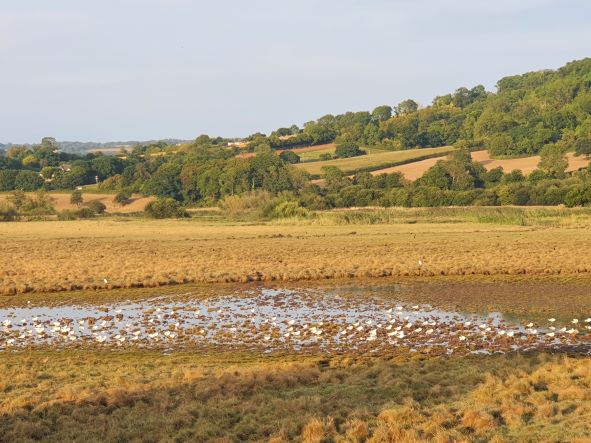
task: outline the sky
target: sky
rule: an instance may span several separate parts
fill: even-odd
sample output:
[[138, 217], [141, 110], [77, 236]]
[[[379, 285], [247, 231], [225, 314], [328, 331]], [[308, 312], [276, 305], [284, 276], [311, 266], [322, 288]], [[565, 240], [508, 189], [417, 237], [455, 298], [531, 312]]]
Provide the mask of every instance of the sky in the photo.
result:
[[277, 128], [307, 122], [329, 113], [368, 110], [383, 104], [394, 105], [409, 97], [426, 106], [436, 96], [448, 93], [462, 86], [485, 85], [490, 91], [501, 77], [540, 69], [557, 68], [572, 60], [591, 56], [591, 1], [583, 0], [117, 0], [0, 0], [0, 142], [33, 143], [48, 135], [67, 141], [114, 141], [174, 138], [190, 139], [204, 133], [214, 136], [241, 137], [259, 131], [268, 133]]

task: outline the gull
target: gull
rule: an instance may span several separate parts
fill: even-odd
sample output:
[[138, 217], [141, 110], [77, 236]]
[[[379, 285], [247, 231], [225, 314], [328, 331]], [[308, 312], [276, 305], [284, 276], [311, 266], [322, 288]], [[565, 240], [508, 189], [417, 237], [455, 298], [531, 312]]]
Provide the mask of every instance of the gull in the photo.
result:
[[104, 278], [103, 280], [106, 285], [108, 282], [107, 278]]
[[579, 320], [575, 318], [576, 319], [573, 319], [571, 323], [576, 324], [580, 321]]
[[548, 321], [550, 322], [554, 322], [557, 320], [554, 318], [549, 318]]

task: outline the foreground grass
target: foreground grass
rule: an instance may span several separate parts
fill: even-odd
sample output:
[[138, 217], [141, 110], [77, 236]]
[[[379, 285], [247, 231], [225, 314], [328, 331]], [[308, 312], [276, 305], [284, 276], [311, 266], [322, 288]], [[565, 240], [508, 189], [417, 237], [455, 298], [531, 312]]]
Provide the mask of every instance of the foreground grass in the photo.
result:
[[498, 441], [574, 441], [589, 434], [591, 407], [591, 367], [589, 358], [542, 355], [513, 355], [443, 359], [416, 357], [361, 359], [342, 357], [297, 359], [293, 356], [222, 355], [204, 356], [180, 354], [166, 355], [147, 352], [94, 352], [75, 350], [56, 353], [39, 351], [2, 354], [0, 365], [0, 441], [293, 441], [486, 441], [494, 438]]
[[[21, 223], [3, 223], [0, 233], [0, 293], [8, 294], [35, 291], [56, 291], [105, 288], [155, 287], [180, 283], [319, 280], [343, 278], [396, 277], [456, 275], [567, 275], [588, 274], [591, 270], [590, 209], [449, 208], [435, 209], [337, 211], [302, 220], [285, 220], [268, 223], [244, 223], [224, 221], [120, 219], [112, 218], [65, 222], [52, 221]], [[424, 265], [419, 269], [419, 258]]]

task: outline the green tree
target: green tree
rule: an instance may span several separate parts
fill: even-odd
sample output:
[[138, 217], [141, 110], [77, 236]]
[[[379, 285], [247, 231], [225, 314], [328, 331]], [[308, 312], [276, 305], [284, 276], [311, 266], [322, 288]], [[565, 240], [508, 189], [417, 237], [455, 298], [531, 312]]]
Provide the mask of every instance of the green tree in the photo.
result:
[[359, 156], [365, 154], [365, 151], [361, 150], [357, 144], [353, 142], [345, 142], [337, 144], [335, 149], [335, 153], [336, 157], [341, 158], [347, 158]]
[[399, 103], [395, 108], [396, 113], [397, 115], [401, 115], [410, 114], [416, 112], [418, 109], [418, 103], [411, 99], [407, 99]]
[[286, 162], [291, 164], [295, 164], [300, 162], [300, 158], [295, 152], [291, 151], [283, 151], [279, 156], [282, 160]]
[[564, 178], [566, 169], [568, 166], [568, 161], [562, 148], [555, 144], [548, 144], [543, 147], [540, 153], [541, 159], [539, 163], [538, 168], [542, 170], [552, 177], [557, 178]]
[[20, 170], [15, 179], [14, 187], [17, 189], [28, 192], [37, 190], [43, 186], [43, 180], [38, 172], [31, 171], [27, 170]]
[[372, 112], [371, 117], [373, 122], [379, 123], [387, 120], [391, 118], [392, 116], [392, 112], [393, 110], [391, 106], [386, 105], [382, 105], [375, 108]]
[[72, 192], [70, 198], [70, 203], [77, 206], [81, 206], [83, 202], [83, 196], [82, 191], [77, 189]]
[[15, 189], [15, 183], [17, 175], [19, 174], [19, 170], [6, 169], [2, 169], [4, 170], [0, 170], [0, 191], [10, 191]]

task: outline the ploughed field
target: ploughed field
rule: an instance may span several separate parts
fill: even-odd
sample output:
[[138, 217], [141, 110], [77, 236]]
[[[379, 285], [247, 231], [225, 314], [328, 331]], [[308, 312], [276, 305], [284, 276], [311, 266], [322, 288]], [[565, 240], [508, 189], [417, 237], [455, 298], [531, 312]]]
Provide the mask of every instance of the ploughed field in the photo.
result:
[[451, 275], [587, 275], [591, 270], [591, 241], [587, 210], [494, 208], [465, 208], [449, 210], [420, 210], [344, 211], [320, 215], [310, 220], [269, 223], [208, 222], [197, 219], [160, 221], [137, 219], [99, 219], [86, 221], [5, 223], [0, 231], [0, 294], [106, 288], [153, 287], [178, 283], [318, 280], [344, 278], [400, 277]]

